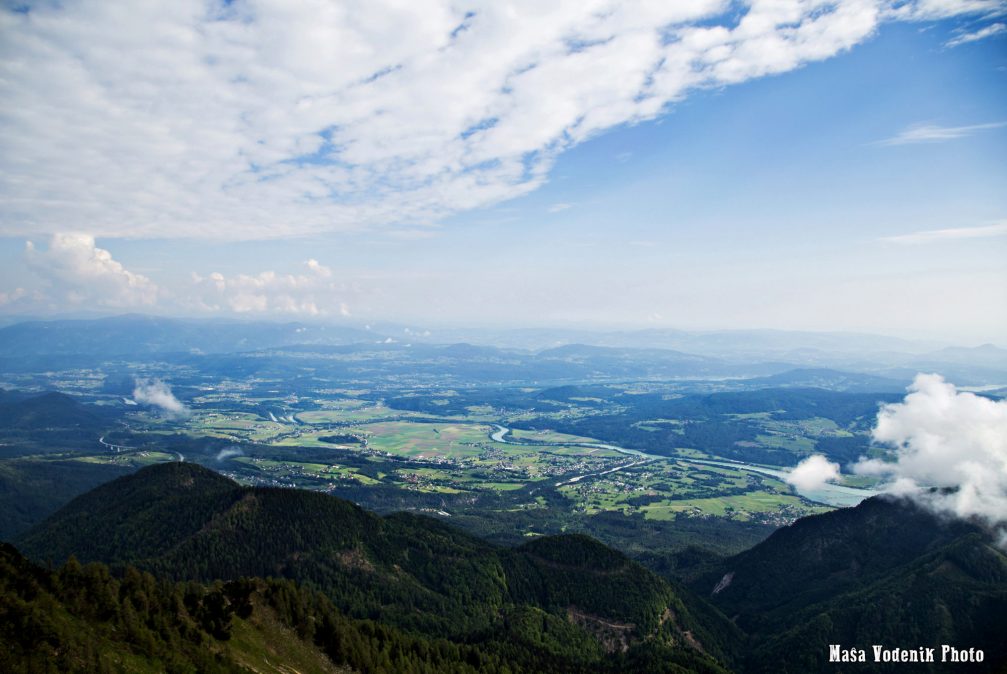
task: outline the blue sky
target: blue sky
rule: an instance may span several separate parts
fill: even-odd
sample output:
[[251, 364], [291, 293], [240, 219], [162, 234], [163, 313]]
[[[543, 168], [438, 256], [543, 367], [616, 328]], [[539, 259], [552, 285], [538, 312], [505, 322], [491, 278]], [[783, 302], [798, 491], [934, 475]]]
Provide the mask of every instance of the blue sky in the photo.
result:
[[[156, 19], [200, 37], [178, 43], [170, 30], [144, 36], [152, 17], [116, 14], [115, 21], [135, 21], [136, 35], [104, 52], [92, 45], [116, 26], [95, 5], [4, 14], [6, 93], [19, 110], [0, 120], [0, 313], [138, 312], [437, 324], [848, 330], [1007, 345], [1007, 17], [1003, 2], [843, 2], [824, 14], [816, 2], [734, 4], [699, 0], [680, 5], [679, 14], [560, 11], [535, 18], [531, 6], [497, 13], [476, 5], [467, 30], [450, 39], [461, 9], [432, 2], [413, 18], [346, 4], [341, 14], [236, 2], [238, 15], [208, 18], [190, 6]], [[38, 87], [26, 74], [44, 73], [63, 86]], [[305, 26], [317, 26], [319, 44], [302, 48]], [[594, 47], [571, 49], [571, 35]]]

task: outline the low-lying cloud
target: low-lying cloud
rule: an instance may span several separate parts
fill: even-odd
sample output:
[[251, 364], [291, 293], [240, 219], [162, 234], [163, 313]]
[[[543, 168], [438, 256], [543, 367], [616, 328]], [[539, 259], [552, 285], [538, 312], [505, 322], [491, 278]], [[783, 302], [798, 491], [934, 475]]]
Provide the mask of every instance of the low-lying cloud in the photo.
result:
[[810, 490], [823, 487], [828, 482], [837, 482], [840, 478], [840, 467], [838, 463], [829, 462], [824, 455], [812, 455], [799, 463], [785, 478], [786, 482], [801, 490]]
[[937, 374], [918, 374], [903, 402], [883, 405], [872, 434], [875, 441], [896, 448], [895, 461], [861, 460], [854, 468], [857, 473], [883, 476], [889, 480], [885, 491], [906, 496], [935, 511], [967, 518], [978, 518], [995, 527], [1007, 526], [1007, 400], [996, 401], [967, 392], [961, 392]]
[[244, 456], [244, 452], [239, 448], [232, 446], [220, 450], [214, 459], [218, 462], [222, 462], [235, 457]]
[[173, 394], [169, 385], [159, 379], [137, 379], [133, 393], [133, 399], [138, 403], [157, 407], [168, 416], [174, 418], [183, 418], [189, 416], [190, 412], [189, 408], [177, 399]]

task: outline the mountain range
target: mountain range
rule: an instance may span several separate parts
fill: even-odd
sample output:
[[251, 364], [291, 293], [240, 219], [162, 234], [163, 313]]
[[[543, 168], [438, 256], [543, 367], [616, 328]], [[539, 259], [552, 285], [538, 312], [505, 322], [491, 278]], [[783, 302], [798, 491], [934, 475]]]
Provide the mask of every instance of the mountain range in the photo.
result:
[[90, 358], [130, 357], [138, 358], [169, 354], [223, 354], [308, 346], [393, 345], [398, 348], [453, 344], [438, 354], [453, 360], [480, 362], [533, 358], [538, 368], [554, 363], [574, 364], [590, 358], [592, 366], [613, 374], [639, 374], [642, 363], [671, 376], [759, 376], [776, 374], [795, 368], [829, 368], [907, 381], [918, 371], [938, 371], [962, 384], [986, 385], [1007, 383], [1007, 350], [991, 344], [966, 347], [874, 335], [767, 330], [691, 331], [660, 329], [614, 332], [579, 330], [493, 330], [427, 329], [393, 325], [360, 326], [351, 324], [294, 322], [282, 323], [212, 319], [182, 319], [131, 314], [106, 318], [26, 321], [0, 328], [0, 360], [10, 366], [44, 363], [49, 367], [61, 362], [80, 364]]
[[[102, 563], [122, 573], [151, 573], [172, 583], [199, 582], [204, 596], [217, 592], [230, 624], [246, 629], [240, 595], [260, 597], [250, 604], [268, 606], [269, 583], [284, 582], [293, 594], [317, 592], [322, 599], [300, 600], [313, 606], [325, 604], [329, 623], [339, 620], [350, 633], [365, 624], [382, 625], [394, 639], [415, 639], [429, 646], [440, 639], [486, 671], [827, 672], [830, 642], [868, 649], [878, 643], [897, 648], [933, 647], [942, 644], [983, 649], [986, 659], [961, 671], [997, 672], [1007, 665], [1007, 651], [1001, 637], [1007, 606], [1007, 556], [994, 545], [991, 533], [978, 524], [941, 519], [911, 503], [873, 498], [856, 507], [801, 519], [753, 548], [728, 559], [701, 554], [671, 576], [661, 576], [588, 537], [573, 535], [537, 538], [514, 548], [494, 546], [435, 520], [403, 513], [380, 517], [336, 497], [304, 491], [244, 487], [193, 463], [155, 465], [105, 484], [77, 498], [14, 542], [23, 553], [40, 564]], [[41, 570], [30, 571], [9, 549], [5, 584], [19, 588], [28, 572], [55, 599], [40, 609], [58, 613], [66, 602]], [[834, 671], [897, 671], [890, 665], [868, 663]], [[396, 671], [343, 658], [353, 671]], [[331, 631], [304, 646], [325, 652]], [[100, 632], [104, 627], [97, 616], [75, 616]], [[233, 586], [242, 578], [271, 578], [283, 581], [247, 581], [240, 591]], [[448, 661], [440, 668], [414, 671], [466, 671]], [[921, 671], [955, 671], [937, 663]], [[142, 659], [141, 649], [130, 643], [129, 652]]]

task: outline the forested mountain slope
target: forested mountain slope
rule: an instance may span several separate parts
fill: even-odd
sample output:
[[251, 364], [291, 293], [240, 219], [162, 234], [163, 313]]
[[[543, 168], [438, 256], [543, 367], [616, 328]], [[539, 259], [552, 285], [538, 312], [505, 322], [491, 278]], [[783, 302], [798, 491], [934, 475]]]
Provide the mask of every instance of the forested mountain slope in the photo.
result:
[[[712, 630], [697, 622], [671, 585], [619, 553], [583, 536], [548, 537], [515, 549], [499, 548], [431, 519], [405, 514], [380, 517], [341, 499], [314, 492], [286, 489], [245, 488], [207, 469], [188, 463], [156, 465], [116, 480], [79, 497], [19, 540], [19, 545], [33, 559], [61, 561], [74, 554], [82, 561], [135, 565], [163, 577], [207, 581], [257, 577], [288, 578], [317, 588], [343, 613], [427, 635], [445, 636], [457, 642], [482, 643], [485, 651], [505, 653], [514, 648], [556, 656], [566, 665], [608, 667], [618, 658], [648, 657], [656, 650], [669, 665], [677, 663], [699, 671], [718, 671], [713, 659], [730, 660], [732, 626], [724, 620]], [[511, 656], [515, 661], [535, 661], [536, 656]], [[535, 648], [513, 644], [538, 643]]]
[[[772, 534], [765, 542], [722, 562], [693, 581], [692, 588], [708, 598], [748, 634], [752, 646], [745, 669], [755, 672], [818, 671], [827, 665], [827, 643], [870, 650], [875, 643], [890, 648], [936, 647], [939, 659], [941, 645], [984, 650], [984, 663], [968, 663], [969, 672], [1000, 672], [1007, 666], [1007, 645], [1002, 637], [1007, 626], [1007, 557], [994, 543], [992, 535], [978, 525], [939, 517], [907, 501], [874, 497], [855, 507], [805, 518]], [[866, 665], [857, 664], [857, 671], [888, 671], [890, 667], [873, 665], [871, 652]], [[936, 662], [931, 671], [955, 671], [947, 664]]]

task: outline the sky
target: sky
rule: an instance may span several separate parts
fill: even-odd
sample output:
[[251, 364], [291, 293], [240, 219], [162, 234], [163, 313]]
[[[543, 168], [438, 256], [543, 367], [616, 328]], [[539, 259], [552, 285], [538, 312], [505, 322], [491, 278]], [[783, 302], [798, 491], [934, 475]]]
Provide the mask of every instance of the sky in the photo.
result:
[[1007, 3], [996, 0], [683, 0], [679, 2], [261, 2], [102, 2], [3, 3], [0, 15], [0, 314], [10, 317], [126, 313], [431, 325], [718, 329], [759, 328], [866, 332], [1007, 347]]

